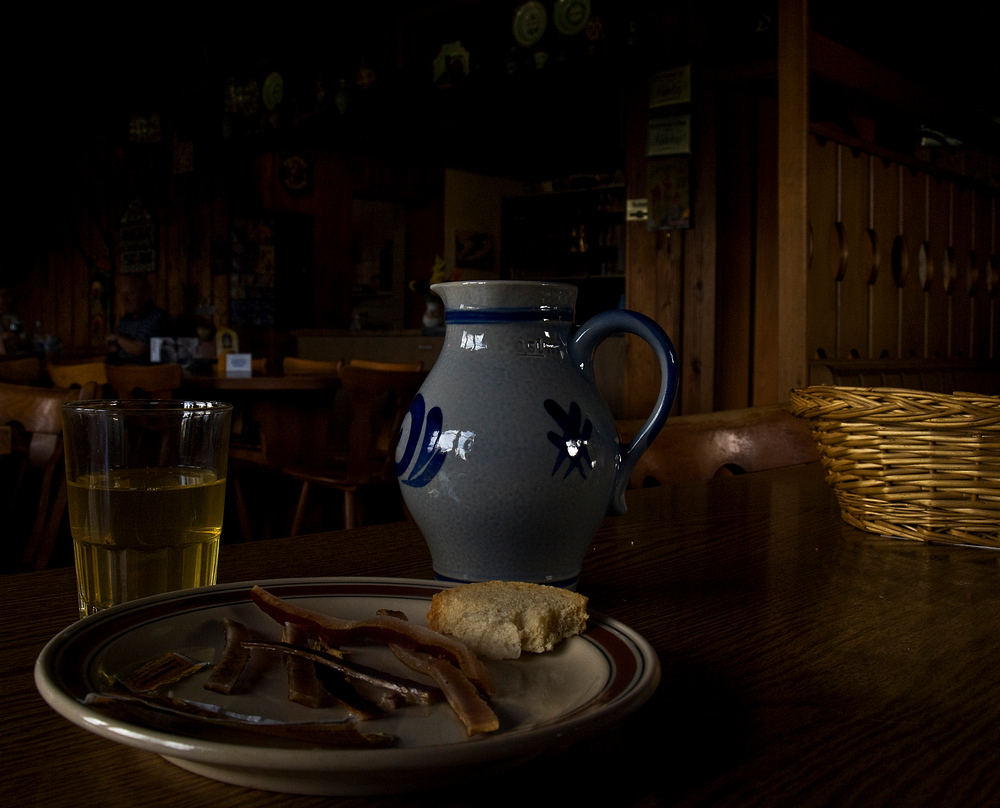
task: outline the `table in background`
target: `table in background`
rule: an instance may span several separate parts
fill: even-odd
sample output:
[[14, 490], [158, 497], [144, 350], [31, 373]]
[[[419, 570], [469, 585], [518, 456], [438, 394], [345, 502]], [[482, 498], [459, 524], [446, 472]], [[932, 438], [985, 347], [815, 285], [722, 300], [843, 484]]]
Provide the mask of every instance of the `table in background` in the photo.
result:
[[[652, 700], [608, 735], [580, 743], [572, 739], [516, 772], [456, 789], [443, 777], [439, 792], [364, 800], [364, 804], [437, 806], [481, 804], [487, 794], [563, 804], [765, 806], [848, 805], [994, 806], [1000, 790], [1000, 645], [997, 641], [1000, 554], [993, 550], [926, 545], [883, 539], [846, 526], [817, 464], [694, 484], [628, 492], [629, 514], [607, 519], [587, 555], [580, 586], [592, 608], [625, 622], [651, 641], [663, 664], [662, 681]], [[139, 793], [143, 805], [228, 807], [357, 805], [361, 800], [289, 796], [244, 789], [197, 777], [155, 756], [90, 735], [51, 711], [36, 693], [31, 678], [33, 662], [47, 640], [76, 617], [73, 571], [64, 569], [8, 577], [0, 628], [1, 715], [0, 776], [18, 806], [133, 806]], [[425, 578], [431, 575], [430, 557], [415, 526], [405, 523], [223, 547], [219, 579], [232, 581], [291, 576], [370, 575]]]
[[251, 434], [254, 429], [267, 436], [267, 457], [262, 459], [268, 467], [279, 469], [297, 459], [302, 447], [313, 447], [317, 440], [317, 423], [325, 423], [326, 419], [320, 412], [331, 405], [341, 382], [337, 375], [254, 375], [249, 376], [185, 375], [181, 390], [183, 395], [218, 398], [234, 404], [235, 439]]
[[261, 394], [273, 392], [290, 391], [294, 392], [336, 389], [339, 385], [339, 377], [335, 375], [276, 375], [254, 374], [247, 376], [223, 376], [190, 374], [184, 376], [183, 386], [189, 390], [220, 391], [241, 391]]

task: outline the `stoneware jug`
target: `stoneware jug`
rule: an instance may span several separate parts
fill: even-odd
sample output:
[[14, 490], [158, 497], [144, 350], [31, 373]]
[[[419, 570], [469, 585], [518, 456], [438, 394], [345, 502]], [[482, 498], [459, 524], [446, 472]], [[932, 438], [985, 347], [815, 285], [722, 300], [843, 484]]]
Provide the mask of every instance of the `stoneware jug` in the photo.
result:
[[[624, 494], [630, 472], [669, 414], [676, 387], [676, 358], [668, 337], [652, 319], [622, 309], [598, 314], [574, 332], [575, 285], [522, 281], [473, 281], [436, 284], [431, 288], [445, 301], [444, 348], [405, 416], [396, 449], [396, 470], [405, 502], [429, 546], [436, 577], [447, 581], [516, 580], [571, 587], [576, 585], [587, 547], [606, 514], [626, 512]], [[661, 385], [654, 411], [636, 437], [627, 446], [619, 442], [612, 414], [595, 385], [593, 363], [595, 349], [609, 334], [630, 332], [650, 343], [660, 363]]]

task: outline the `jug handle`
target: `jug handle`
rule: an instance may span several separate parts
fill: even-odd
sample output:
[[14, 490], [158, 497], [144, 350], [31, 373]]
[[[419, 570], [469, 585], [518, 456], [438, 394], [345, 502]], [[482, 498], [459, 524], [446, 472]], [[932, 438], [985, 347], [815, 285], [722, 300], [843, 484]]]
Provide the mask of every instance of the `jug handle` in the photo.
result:
[[656, 322], [647, 316], [633, 311], [620, 309], [607, 311], [595, 315], [582, 325], [570, 341], [569, 352], [571, 359], [594, 384], [593, 355], [601, 342], [611, 334], [625, 332], [638, 336], [651, 346], [659, 362], [661, 375], [659, 395], [653, 411], [635, 437], [628, 444], [618, 443], [619, 460], [610, 505], [611, 512], [621, 514], [626, 513], [625, 492], [630, 475], [639, 459], [661, 430], [671, 410], [677, 387], [677, 363], [675, 350], [668, 336]]

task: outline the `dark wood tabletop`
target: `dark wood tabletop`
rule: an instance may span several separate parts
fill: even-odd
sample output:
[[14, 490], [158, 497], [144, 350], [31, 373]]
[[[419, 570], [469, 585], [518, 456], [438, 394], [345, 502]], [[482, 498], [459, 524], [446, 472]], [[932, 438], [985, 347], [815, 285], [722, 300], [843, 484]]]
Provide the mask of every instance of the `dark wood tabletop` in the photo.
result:
[[[443, 778], [434, 792], [372, 799], [300, 797], [250, 790], [200, 778], [157, 757], [86, 733], [49, 709], [34, 689], [31, 670], [44, 643], [76, 617], [74, 577], [70, 568], [4, 578], [4, 607], [0, 621], [0, 773], [6, 794], [17, 806], [257, 806], [400, 805], [437, 806], [530, 803], [709, 806], [994, 806], [1000, 794], [1000, 553], [987, 549], [922, 545], [865, 534], [843, 523], [818, 464], [686, 485], [630, 491], [627, 515], [607, 518], [587, 555], [580, 585], [593, 610], [615, 617], [642, 634], [655, 649], [662, 663], [662, 682], [650, 701], [608, 734], [582, 742], [570, 737], [518, 770], [456, 789]], [[426, 578], [432, 575], [429, 555], [415, 526], [405, 523], [222, 547], [220, 581], [248, 581], [287, 576], [369, 575]]]

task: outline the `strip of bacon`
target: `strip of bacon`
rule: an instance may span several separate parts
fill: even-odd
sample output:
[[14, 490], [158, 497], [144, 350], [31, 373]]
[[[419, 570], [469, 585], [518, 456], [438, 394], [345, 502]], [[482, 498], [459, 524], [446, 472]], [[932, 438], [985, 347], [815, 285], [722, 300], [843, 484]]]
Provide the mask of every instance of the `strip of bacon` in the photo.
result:
[[[368, 720], [380, 714], [380, 706], [361, 695], [348, 682], [342, 673], [323, 665], [323, 670], [330, 672], [330, 676], [321, 678], [316, 666], [316, 662], [298, 654], [288, 653], [285, 657], [288, 686], [289, 700], [313, 708], [329, 706], [331, 702], [338, 704], [349, 711], [357, 720]], [[335, 658], [343, 659], [341, 652], [331, 654], [323, 649], [310, 649], [310, 639], [306, 630], [299, 626], [287, 622], [282, 633], [283, 642], [306, 649], [318, 650]], [[377, 688], [381, 693], [386, 691]]]
[[441, 689], [452, 708], [466, 726], [469, 735], [493, 732], [499, 728], [498, 718], [486, 701], [482, 699], [474, 684], [457, 668], [446, 660], [395, 644], [390, 644], [389, 647], [399, 660], [415, 671], [430, 676]]
[[145, 664], [124, 678], [119, 680], [122, 685], [132, 692], [152, 692], [186, 678], [205, 667], [207, 663], [199, 662], [184, 655], [174, 652], [170, 652]]
[[[330, 698], [316, 674], [315, 663], [299, 655], [289, 654], [284, 657], [288, 683], [288, 697], [290, 701], [312, 708], [322, 707]], [[308, 636], [306, 630], [300, 626], [287, 622], [282, 633], [282, 641], [291, 645], [308, 647]]]
[[409, 704], [428, 705], [441, 700], [442, 694], [437, 688], [354, 663], [350, 663], [319, 651], [283, 643], [249, 642], [243, 645], [250, 649], [254, 648], [281, 653], [298, 655], [306, 659], [318, 662], [342, 673], [349, 679], [385, 688], [400, 694]]
[[251, 597], [257, 606], [281, 625], [291, 622], [305, 627], [325, 641], [335, 646], [366, 643], [395, 644], [448, 660], [458, 667], [485, 696], [492, 696], [495, 691], [489, 672], [477, 656], [458, 640], [398, 618], [381, 615], [368, 620], [351, 621], [325, 615], [290, 603], [255, 585], [251, 591]]
[[395, 745], [396, 737], [383, 733], [362, 733], [353, 721], [329, 722], [282, 722], [264, 719], [260, 717], [240, 715], [222, 709], [215, 705], [198, 703], [152, 694], [88, 693], [82, 703], [102, 710], [125, 720], [135, 720], [136, 709], [145, 709], [221, 727], [299, 741], [306, 743], [341, 748], [382, 748]]
[[242, 644], [251, 639], [251, 635], [246, 626], [226, 616], [223, 621], [225, 633], [225, 645], [220, 660], [215, 666], [209, 678], [204, 684], [204, 688], [215, 692], [230, 695], [247, 663], [250, 653]]

